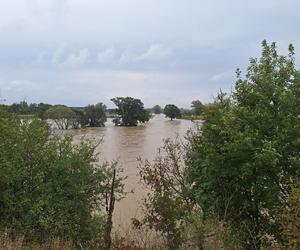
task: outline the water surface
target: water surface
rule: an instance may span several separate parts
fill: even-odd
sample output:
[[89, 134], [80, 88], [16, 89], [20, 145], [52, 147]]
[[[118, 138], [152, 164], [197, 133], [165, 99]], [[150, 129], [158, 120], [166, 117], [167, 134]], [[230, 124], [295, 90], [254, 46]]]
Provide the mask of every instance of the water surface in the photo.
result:
[[137, 158], [140, 157], [143, 159], [153, 160], [157, 152], [157, 150], [163, 143], [163, 139], [167, 138], [184, 137], [188, 129], [197, 127], [195, 123], [187, 120], [172, 120], [167, 119], [162, 115], [156, 115], [148, 123], [135, 127], [115, 127], [110, 118], [104, 128], [89, 128], [77, 130], [72, 130], [76, 140], [83, 136], [95, 140], [103, 140], [96, 150], [100, 155], [100, 161], [107, 160], [109, 161], [117, 159], [124, 170], [124, 175], [128, 176], [125, 182], [125, 189], [128, 191], [132, 190], [133, 192], [126, 195], [126, 198], [115, 204], [114, 221], [121, 226], [127, 226], [130, 222], [131, 218], [137, 215], [139, 211], [138, 207], [141, 200], [145, 193], [145, 187], [139, 184], [138, 171], [137, 167], [138, 163]]

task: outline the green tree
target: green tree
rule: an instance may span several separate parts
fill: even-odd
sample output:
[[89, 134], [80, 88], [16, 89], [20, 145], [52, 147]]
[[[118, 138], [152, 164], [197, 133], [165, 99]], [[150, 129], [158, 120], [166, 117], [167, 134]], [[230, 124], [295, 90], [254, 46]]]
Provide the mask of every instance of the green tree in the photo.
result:
[[76, 116], [75, 112], [70, 108], [65, 106], [59, 105], [49, 108], [46, 112], [46, 117], [54, 121], [59, 129], [68, 129], [73, 122]]
[[162, 113], [162, 109], [159, 105], [155, 105], [152, 109], [152, 112], [155, 114], [161, 114]]
[[9, 111], [15, 113], [23, 115], [25, 115], [29, 114], [29, 108], [28, 103], [24, 100], [19, 103], [14, 103], [9, 107]]
[[[106, 198], [111, 189], [111, 179], [114, 173], [115, 163], [112, 169], [109, 164], [97, 165], [97, 156], [94, 152], [96, 146], [87, 141], [82, 141], [78, 144], [74, 144], [71, 136], [59, 137], [52, 134], [46, 123], [39, 120], [24, 121], [1, 112], [0, 123], [0, 230], [10, 229], [12, 234], [25, 236], [25, 241], [42, 243], [50, 239], [57, 238], [71, 241], [80, 248], [84, 248], [93, 245], [99, 250], [105, 227], [105, 214]], [[122, 179], [114, 176], [114, 197], [119, 198], [123, 188]]]
[[118, 107], [117, 111], [118, 117], [112, 121], [116, 124], [114, 125], [127, 126], [137, 126], [139, 122], [143, 123], [149, 121], [150, 117], [149, 111], [145, 110], [144, 105], [141, 101], [140, 99], [136, 99], [131, 97], [117, 97], [110, 100]]
[[160, 150], [153, 163], [139, 159], [140, 180], [152, 191], [148, 193], [143, 205], [144, 216], [141, 221], [133, 220], [135, 227], [146, 226], [160, 232], [167, 241], [169, 249], [178, 249], [183, 244], [184, 228], [187, 222], [186, 220], [188, 215], [194, 206], [194, 203], [189, 199], [188, 194], [190, 191], [190, 185], [186, 181], [186, 169], [184, 163], [185, 152], [182, 143], [178, 140], [172, 141], [168, 139], [164, 141], [164, 146]]
[[86, 124], [90, 127], [104, 127], [107, 119], [106, 116], [106, 107], [104, 104], [100, 103], [99, 103], [95, 105], [88, 105], [88, 106], [84, 108], [85, 118], [86, 119], [88, 123]]
[[88, 124], [89, 121], [88, 120], [86, 116], [83, 108], [72, 108], [72, 112], [73, 111], [75, 115], [74, 119], [72, 119], [72, 128], [77, 129], [81, 128], [85, 128]]
[[167, 104], [164, 109], [164, 114], [172, 120], [175, 118], [181, 118], [181, 112], [179, 108], [173, 104]]
[[43, 120], [46, 119], [45, 114], [46, 110], [48, 110], [51, 106], [50, 104], [38, 103], [40, 104], [32, 103], [29, 106], [26, 101], [23, 101], [19, 103], [13, 103], [12, 105], [8, 106], [8, 110], [9, 112], [18, 114], [23, 115], [34, 115]]
[[299, 160], [300, 144], [300, 78], [299, 73], [295, 68], [293, 47], [289, 46], [289, 56], [278, 56], [275, 43], [268, 45], [265, 40], [262, 44], [262, 55], [260, 59], [251, 59], [246, 78], [241, 80], [239, 69], [237, 72], [238, 78], [232, 98], [227, 98], [222, 92], [218, 97], [215, 103], [206, 107], [203, 116], [204, 122], [199, 132], [191, 138], [191, 147], [187, 163], [190, 171], [189, 177], [194, 186], [194, 194], [206, 215], [214, 214], [232, 224], [239, 234], [246, 248], [251, 249], [259, 249], [261, 245], [261, 239], [267, 235], [280, 239], [278, 227], [273, 223], [277, 207], [285, 204], [291, 182], [299, 177], [300, 164]]
[[239, 249], [237, 242], [230, 232], [229, 228], [224, 227], [222, 221], [218, 221], [214, 218], [204, 221], [202, 210], [196, 202], [192, 195], [192, 185], [188, 181], [187, 177], [188, 171], [185, 163], [188, 144], [184, 143], [177, 138], [173, 140], [169, 139], [164, 140], [164, 144], [159, 150], [153, 162], [139, 158], [139, 169], [140, 181], [146, 186], [149, 191], [143, 200], [142, 207], [143, 215], [133, 219], [133, 225], [138, 229], [150, 228], [155, 231], [165, 239], [167, 247], [161, 246], [161, 248], [178, 249], [233, 249]]
[[195, 100], [191, 102], [193, 103], [192, 104], [191, 106], [193, 110], [193, 114], [197, 116], [201, 115], [203, 111], [204, 107], [204, 106], [200, 100]]
[[47, 119], [46, 115], [46, 111], [50, 108], [52, 107], [52, 105], [43, 103], [39, 103], [38, 105], [37, 103], [36, 116], [39, 118], [43, 120]]

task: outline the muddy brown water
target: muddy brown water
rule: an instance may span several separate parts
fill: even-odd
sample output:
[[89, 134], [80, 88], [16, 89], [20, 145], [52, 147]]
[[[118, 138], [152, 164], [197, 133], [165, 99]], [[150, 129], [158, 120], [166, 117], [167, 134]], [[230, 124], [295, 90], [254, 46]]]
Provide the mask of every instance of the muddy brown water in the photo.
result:
[[138, 164], [137, 158], [140, 157], [143, 159], [153, 160], [159, 147], [161, 147], [163, 143], [163, 139], [179, 137], [183, 139], [189, 129], [196, 129], [197, 123], [186, 120], [170, 120], [165, 118], [164, 115], [155, 115], [150, 121], [145, 124], [135, 127], [115, 127], [110, 118], [104, 128], [90, 128], [75, 130], [71, 130], [75, 140], [79, 140], [82, 136], [97, 141], [103, 140], [96, 149], [99, 154], [99, 161], [106, 161], [117, 160], [124, 171], [123, 174], [127, 176], [125, 183], [125, 191], [133, 191], [133, 193], [128, 193], [124, 199], [116, 203], [114, 214], [114, 226], [127, 227], [131, 221], [131, 218], [139, 215], [141, 201], [146, 192], [145, 188], [139, 183], [138, 170], [137, 168]]

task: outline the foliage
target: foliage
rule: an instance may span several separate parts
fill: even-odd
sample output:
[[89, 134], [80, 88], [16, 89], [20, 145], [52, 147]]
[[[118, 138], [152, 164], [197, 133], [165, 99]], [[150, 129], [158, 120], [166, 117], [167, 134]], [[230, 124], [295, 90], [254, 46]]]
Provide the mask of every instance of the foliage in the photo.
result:
[[101, 103], [97, 103], [96, 105], [88, 105], [88, 106], [84, 108], [84, 113], [85, 119], [87, 122], [87, 126], [92, 127], [103, 127], [106, 125], [104, 124], [106, 121], [106, 107], [105, 105]]
[[40, 104], [33, 103], [29, 104], [25, 101], [23, 101], [19, 103], [13, 103], [12, 105], [8, 106], [8, 110], [9, 112], [18, 114], [23, 115], [34, 115], [40, 118], [41, 119], [46, 119], [45, 114], [46, 110], [50, 108], [51, 106], [50, 104], [38, 103]]
[[83, 108], [72, 108], [73, 112], [75, 113], [75, 117], [72, 121], [72, 128], [79, 129], [77, 128], [94, 127], [104, 127], [107, 119], [106, 114], [106, 107], [103, 103], [99, 103], [95, 105], [89, 105]]
[[275, 43], [268, 45], [265, 41], [261, 44], [263, 48], [261, 60], [251, 59], [245, 81], [240, 78], [240, 73], [238, 69], [238, 78], [232, 98], [227, 98], [222, 92], [218, 97], [215, 103], [207, 106], [204, 111], [203, 117], [204, 121], [199, 132], [190, 138], [191, 146], [188, 157], [189, 176], [190, 182], [194, 184], [193, 192], [195, 198], [203, 209], [205, 217], [213, 214], [233, 225], [238, 232], [245, 247], [252, 249], [259, 249], [262, 238], [266, 235], [272, 236], [279, 239], [279, 231], [274, 221], [277, 207], [285, 203], [291, 182], [299, 178], [300, 126], [299, 117], [300, 101], [300, 76], [294, 65], [294, 47], [290, 46], [288, 56], [278, 56]]
[[204, 220], [202, 210], [197, 204], [193, 198], [192, 193], [192, 187], [187, 180], [187, 169], [185, 163], [185, 158], [189, 145], [182, 142], [177, 137], [175, 140], [165, 139], [163, 147], [159, 149], [158, 153], [153, 163], [151, 163], [147, 160], [143, 161], [139, 159], [140, 180], [146, 187], [149, 191], [142, 205], [143, 211], [143, 215], [141, 219], [134, 218], [133, 223], [136, 229], [140, 230], [141, 235], [145, 233], [145, 229], [152, 229], [157, 233], [156, 238], [161, 237], [165, 240], [166, 247], [161, 248], [176, 249], [239, 249], [238, 242], [224, 222], [211, 217]]
[[160, 150], [153, 164], [146, 160], [144, 163], [140, 158], [139, 161], [140, 179], [150, 190], [144, 202], [144, 209], [145, 215], [141, 222], [134, 220], [136, 226], [145, 225], [150, 228], [163, 234], [166, 239], [170, 249], [178, 249], [183, 242], [183, 229], [185, 225], [185, 218], [195, 205], [188, 196], [190, 191], [190, 186], [186, 181], [186, 174], [184, 166], [184, 150], [182, 144], [177, 140], [174, 142], [168, 139]]
[[179, 108], [173, 104], [167, 104], [164, 109], [164, 113], [166, 116], [167, 117], [171, 118], [172, 121], [175, 118], [181, 118], [181, 112]]
[[284, 245], [285, 250], [286, 249], [300, 249], [300, 214], [300, 188], [299, 187], [295, 188], [294, 188], [289, 196], [288, 202], [286, 206], [282, 209], [278, 219], [278, 221], [282, 230], [283, 237], [286, 242]]
[[192, 100], [192, 105], [191, 105], [193, 113], [193, 115], [194, 115], [198, 116], [202, 114], [204, 107], [204, 106], [200, 100], [194, 100], [193, 102]]
[[130, 97], [115, 97], [117, 98], [112, 98], [111, 101], [118, 107], [117, 111], [118, 117], [117, 117], [112, 121], [116, 124], [114, 125], [127, 126], [137, 126], [139, 122], [143, 123], [149, 121], [150, 117], [149, 111], [145, 110], [144, 105], [141, 101], [141, 100]]
[[163, 112], [162, 108], [158, 105], [156, 105], [152, 108], [152, 112], [155, 114], [161, 114]]
[[[92, 245], [97, 246], [101, 243], [104, 230], [105, 218], [104, 208], [106, 195], [110, 192], [113, 169], [108, 163], [101, 165], [96, 165], [97, 157], [94, 153], [95, 145], [87, 141], [82, 141], [78, 144], [73, 143], [72, 137], [66, 136], [61, 138], [53, 135], [46, 124], [40, 120], [22, 121], [17, 117], [6, 114], [0, 116], [0, 230], [11, 229], [12, 236], [24, 235], [26, 241], [41, 243], [56, 238], [72, 242], [76, 245], [82, 247]], [[123, 191], [122, 178], [117, 177], [115, 183], [115, 196], [119, 198]]]
[[71, 120], [71, 125], [73, 129], [85, 128], [88, 123], [88, 121], [83, 108], [72, 108], [72, 110], [74, 113], [74, 119]]
[[18, 104], [16, 103], [12, 104], [9, 108], [9, 111], [23, 115], [25, 115], [29, 114], [29, 110], [30, 110], [28, 105], [26, 101], [22, 101]]
[[60, 105], [49, 108], [46, 112], [46, 117], [54, 121], [59, 129], [68, 129], [73, 122], [74, 122], [76, 115], [74, 111], [70, 108], [65, 106]]
[[185, 117], [183, 116], [188, 117], [194, 116], [193, 115], [193, 111], [190, 109], [186, 109], [182, 108], [180, 109], [181, 117], [179, 118]]
[[193, 110], [189, 109], [185, 109], [181, 108], [180, 110], [181, 112], [181, 116], [180, 118], [182, 119], [194, 121], [195, 120], [201, 120], [202, 116], [200, 115], [195, 115]]

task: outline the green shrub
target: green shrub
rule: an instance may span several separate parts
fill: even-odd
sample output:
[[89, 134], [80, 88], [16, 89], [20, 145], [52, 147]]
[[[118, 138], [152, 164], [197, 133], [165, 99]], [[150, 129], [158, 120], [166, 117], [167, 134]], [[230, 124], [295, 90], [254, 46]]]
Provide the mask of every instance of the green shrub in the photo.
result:
[[[10, 229], [12, 237], [23, 234], [25, 241], [36, 241], [40, 243], [55, 238], [73, 242], [78, 246], [86, 246], [100, 242], [104, 231], [105, 217], [102, 209], [105, 204], [105, 195], [109, 192], [112, 170], [108, 164], [100, 165], [95, 164], [97, 157], [94, 153], [95, 146], [91, 143], [83, 140], [78, 144], [74, 144], [71, 136], [58, 137], [52, 134], [50, 129], [42, 120], [24, 120], [2, 113], [0, 121], [0, 230]], [[117, 178], [115, 191], [117, 196], [122, 192], [121, 179]]]

